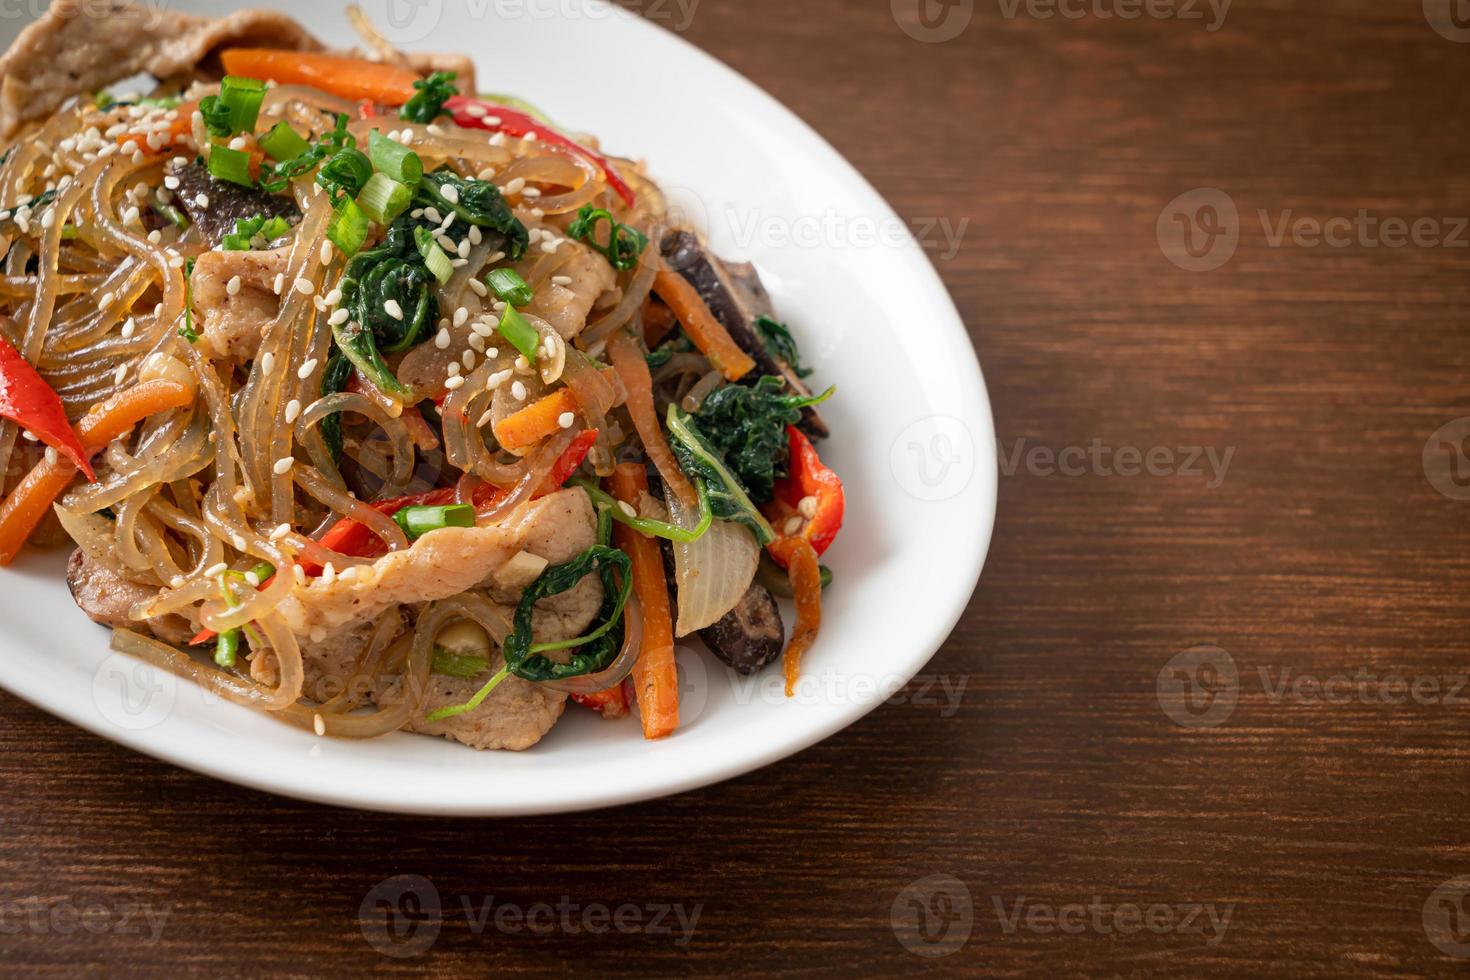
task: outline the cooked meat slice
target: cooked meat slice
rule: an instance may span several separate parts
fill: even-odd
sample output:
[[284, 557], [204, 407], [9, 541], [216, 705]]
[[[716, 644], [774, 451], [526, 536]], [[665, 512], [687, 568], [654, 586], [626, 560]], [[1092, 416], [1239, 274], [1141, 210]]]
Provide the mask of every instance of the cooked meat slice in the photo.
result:
[[0, 134], [11, 136], [21, 123], [51, 114], [73, 95], [91, 93], [116, 81], [146, 72], [162, 80], [198, 66], [220, 48], [233, 45], [249, 45], [301, 50], [320, 50], [321, 45], [288, 16], [267, 10], [243, 10], [219, 19], [186, 14], [122, 0], [53, 0], [47, 13], [23, 31], [0, 62]]
[[[612, 268], [604, 257], [578, 244], [573, 258], [558, 269], [556, 275], [570, 278], [567, 284], [548, 282], [539, 288], [526, 311], [547, 320], [564, 340], [571, 340], [584, 329], [590, 312], [600, 297], [614, 287], [616, 281]], [[533, 260], [527, 260], [525, 264], [528, 268]]]
[[173, 616], [161, 617], [145, 622], [133, 620], [128, 613], [134, 606], [157, 597], [159, 589], [132, 581], [102, 562], [88, 556], [80, 549], [76, 549], [69, 560], [66, 579], [71, 594], [81, 610], [96, 623], [111, 628], [124, 628], [151, 633], [161, 639], [173, 643], [185, 642], [191, 634], [188, 622], [181, 617]]
[[738, 673], [745, 675], [753, 674], [764, 668], [779, 656], [783, 648], [784, 630], [779, 608], [772, 594], [760, 583], [753, 583], [736, 607], [713, 625], [699, 632], [700, 636], [715, 654]]
[[[280, 298], [272, 289], [277, 276], [286, 274], [289, 263], [289, 246], [267, 251], [208, 251], [198, 257], [191, 280], [192, 296], [204, 350], [213, 358], [251, 359], [259, 347], [264, 329], [279, 314]], [[231, 295], [228, 283], [237, 276], [241, 283], [238, 293]]]
[[[202, 164], [189, 163], [172, 169], [168, 172], [180, 182], [175, 195], [195, 227], [200, 231], [211, 248], [218, 246], [226, 235], [234, 233], [239, 220], [260, 216], [285, 218], [294, 224], [301, 215], [294, 202], [285, 197], [270, 194], [213, 177]], [[201, 194], [208, 205], [200, 204]]]
[[[424, 734], [444, 737], [478, 749], [524, 750], [536, 744], [553, 726], [563, 712], [567, 694], [510, 676], [501, 682], [480, 707], [471, 712], [435, 723], [424, 722], [422, 717], [439, 708], [466, 702], [491, 678], [492, 672], [488, 671], [479, 677], [467, 680], [432, 674], [419, 719], [410, 725], [410, 730]], [[502, 662], [492, 664], [492, 670], [498, 670]]]
[[[759, 316], [771, 314], [770, 300], [752, 265], [728, 266], [707, 250], [696, 235], [688, 231], [669, 232], [660, 245], [670, 268], [679, 273], [691, 284], [738, 345], [755, 361], [760, 374], [784, 377], [792, 391], [809, 396], [810, 390], [791, 367], [768, 350], [755, 326]], [[802, 411], [801, 428], [815, 438], [826, 438], [831, 432], [815, 409], [807, 408]]]
[[[305, 677], [302, 696], [317, 702], [326, 702], [341, 693], [352, 678], [368, 646], [376, 625], [376, 621], [364, 621], [314, 642], [306, 638], [299, 638]], [[252, 678], [268, 687], [274, 688], [280, 681], [278, 662], [271, 650], [251, 654], [250, 671]], [[359, 706], [371, 692], [370, 688], [353, 691], [352, 706]], [[401, 632], [403, 618], [399, 615], [399, 620]]]
[[[494, 587], [493, 574], [523, 549], [554, 563], [562, 563], [596, 543], [596, 518], [586, 493], [576, 489], [561, 491], [530, 504], [518, 517], [490, 528], [446, 528], [424, 535], [407, 550], [389, 554], [345, 579], [339, 576], [329, 584], [317, 578], [285, 600], [279, 608], [293, 632], [320, 642], [330, 633], [377, 616], [388, 607], [422, 603], [457, 595], [484, 585]], [[574, 589], [565, 595], [566, 606], [549, 599], [547, 609], [570, 609], [567, 619], [579, 612], [584, 601]], [[588, 587], [597, 591], [601, 584], [589, 577]]]

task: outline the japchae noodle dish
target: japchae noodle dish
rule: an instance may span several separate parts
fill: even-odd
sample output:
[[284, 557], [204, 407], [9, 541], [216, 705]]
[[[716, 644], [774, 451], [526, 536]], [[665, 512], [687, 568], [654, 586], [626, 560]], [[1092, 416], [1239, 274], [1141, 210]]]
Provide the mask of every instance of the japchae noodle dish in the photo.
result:
[[695, 635], [732, 669], [748, 675], [782, 660], [788, 694], [817, 631], [828, 572], [818, 561], [842, 524], [843, 486], [815, 448], [827, 432], [797, 346], [751, 267], [723, 262], [670, 216], [665, 196], [643, 170], [511, 96], [482, 94], [468, 57], [400, 54], [353, 8], [361, 49], [329, 50], [282, 14], [244, 10], [219, 21], [133, 5], [56, 0], [0, 61], [0, 241], [0, 453], [7, 473], [0, 513], [0, 562], [31, 548], [74, 542], [66, 580], [85, 615], [111, 628], [113, 647], [321, 735], [361, 739], [401, 730], [448, 737], [476, 748], [523, 749], [539, 741], [573, 700], [612, 719], [636, 714], [646, 738], [669, 736], [680, 722], [674, 645]]

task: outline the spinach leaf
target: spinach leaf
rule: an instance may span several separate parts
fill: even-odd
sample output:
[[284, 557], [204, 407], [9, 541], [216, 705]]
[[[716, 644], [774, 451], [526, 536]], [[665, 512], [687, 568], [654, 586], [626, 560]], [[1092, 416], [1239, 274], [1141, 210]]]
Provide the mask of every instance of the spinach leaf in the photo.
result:
[[[322, 397], [345, 390], [353, 372], [353, 363], [340, 353], [330, 358], [322, 379], [321, 392]], [[322, 419], [319, 426], [324, 443], [334, 461], [339, 461], [343, 447], [341, 413], [334, 413]]]
[[438, 317], [437, 282], [425, 265], [413, 239], [414, 220], [405, 213], [390, 226], [382, 241], [372, 249], [361, 251], [348, 263], [341, 280], [342, 308], [348, 310], [349, 320], [332, 328], [337, 346], [354, 367], [383, 391], [403, 396], [407, 392], [380, 355], [404, 351], [425, 339]]
[[[529, 681], [562, 680], [607, 669], [619, 651], [623, 636], [613, 634], [614, 628], [620, 624], [624, 607], [632, 586], [631, 559], [621, 550], [599, 544], [588, 549], [569, 562], [548, 568], [523, 592], [513, 620], [513, 628], [503, 647], [506, 665], [513, 675]], [[601, 625], [582, 637], [551, 643], [532, 643], [533, 612], [536, 601], [567, 592], [588, 574], [599, 574], [604, 590], [604, 600], [598, 615]], [[544, 656], [545, 652], [575, 648], [567, 663], [558, 663]]]
[[[586, 205], [579, 212], [576, 218], [568, 225], [567, 232], [570, 237], [583, 241], [592, 249], [604, 255], [615, 270], [626, 271], [633, 268], [648, 244], [647, 237], [632, 227], [616, 221], [608, 210]], [[598, 242], [597, 232], [599, 225], [605, 222], [609, 227], [607, 244]]]
[[753, 385], [727, 385], [710, 393], [690, 422], [711, 449], [720, 455], [757, 504], [765, 504], [773, 498], [775, 481], [787, 475], [789, 441], [786, 428], [800, 421], [802, 408], [824, 401], [833, 394], [832, 390], [814, 398], [787, 394], [784, 379], [764, 375]]
[[672, 438], [670, 444], [681, 468], [693, 480], [705, 486], [715, 515], [721, 519], [737, 522], [748, 527], [762, 547], [774, 542], [776, 535], [719, 453], [706, 443], [701, 433], [692, 422], [691, 417], [674, 403], [668, 409], [667, 428]]
[[[419, 186], [414, 203], [419, 208], [432, 207], [443, 216], [453, 213], [458, 220], [501, 233], [505, 238], [504, 250], [511, 261], [521, 259], [529, 245], [529, 232], [517, 218], [494, 184], [484, 181], [461, 177], [446, 168], [425, 175]], [[431, 231], [437, 231], [437, 225], [425, 223]], [[453, 188], [448, 197], [445, 188]]]
[[768, 352], [777, 359], [786, 363], [798, 378], [806, 378], [812, 374], [812, 370], [802, 366], [800, 354], [796, 343], [787, 326], [767, 316], [761, 315], [755, 323], [756, 330]]
[[423, 124], [431, 123], [445, 112], [444, 105], [452, 97], [459, 94], [457, 87], [453, 84], [458, 74], [454, 72], [435, 72], [426, 80], [420, 80], [413, 83], [415, 93], [402, 107], [399, 115], [401, 120]]

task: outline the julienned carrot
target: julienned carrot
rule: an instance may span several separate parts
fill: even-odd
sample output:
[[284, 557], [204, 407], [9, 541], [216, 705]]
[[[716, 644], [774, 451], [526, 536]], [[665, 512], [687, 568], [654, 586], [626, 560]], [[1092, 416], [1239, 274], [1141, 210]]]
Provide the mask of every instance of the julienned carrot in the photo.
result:
[[570, 389], [562, 388], [505, 418], [493, 428], [502, 448], [513, 451], [528, 448], [562, 428], [561, 419], [567, 412], [575, 415], [579, 406], [577, 401]]
[[651, 295], [643, 307], [644, 341], [651, 350], [656, 346], [677, 326], [677, 322], [668, 306]]
[[351, 58], [307, 52], [249, 48], [232, 48], [222, 51], [220, 57], [227, 74], [283, 84], [305, 85], [351, 100], [362, 100], [389, 105], [402, 105], [415, 95], [413, 83], [421, 78], [411, 70], [392, 65]]
[[663, 434], [653, 397], [651, 375], [645, 358], [632, 336], [622, 331], [617, 331], [608, 342], [607, 350], [613, 367], [617, 372], [627, 392], [626, 406], [649, 459], [653, 462], [666, 484], [690, 510], [694, 509], [698, 503], [695, 490], [680, 468]]
[[[172, 381], [156, 380], [138, 384], [92, 409], [75, 427], [85, 455], [91, 456], [128, 431], [141, 420], [154, 414], [188, 406], [195, 400], [195, 389]], [[69, 459], [48, 456], [33, 468], [0, 506], [0, 565], [8, 565], [18, 553], [57, 497], [70, 485], [77, 473], [77, 466]]]
[[674, 314], [695, 346], [704, 354], [714, 368], [722, 373], [727, 380], [737, 381], [755, 368], [755, 363], [739, 346], [715, 317], [693, 286], [679, 274], [666, 268], [660, 270], [655, 277], [653, 289]]
[[[643, 612], [643, 632], [641, 652], [632, 672], [634, 691], [639, 704], [645, 738], [656, 739], [670, 735], [678, 726], [679, 693], [669, 595], [659, 542], [620, 523], [614, 525], [615, 543], [631, 558], [634, 586]], [[618, 499], [635, 506], [649, 485], [642, 465], [625, 463], [618, 465], [609, 479], [609, 491]]]
[[789, 698], [794, 696], [796, 683], [799, 677], [802, 656], [816, 640], [821, 624], [821, 577], [818, 557], [810, 542], [802, 539], [794, 546], [790, 561], [789, 572], [797, 609], [797, 620], [783, 658], [786, 694]]

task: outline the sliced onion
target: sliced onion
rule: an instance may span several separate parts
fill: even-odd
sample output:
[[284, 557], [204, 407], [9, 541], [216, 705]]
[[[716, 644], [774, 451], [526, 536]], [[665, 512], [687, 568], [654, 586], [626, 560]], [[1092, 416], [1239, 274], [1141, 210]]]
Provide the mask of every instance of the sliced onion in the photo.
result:
[[[678, 611], [675, 635], [681, 638], [713, 624], [735, 608], [748, 590], [757, 570], [760, 550], [751, 532], [741, 525], [716, 519], [705, 534], [692, 543], [674, 542], [675, 576], [678, 595]], [[681, 505], [676, 495], [670, 494], [667, 501], [671, 522], [685, 529], [694, 529], [700, 521], [698, 510]]]

